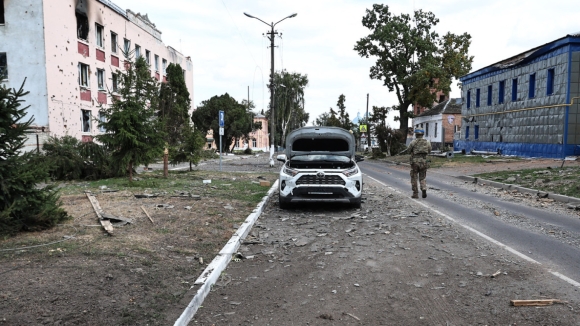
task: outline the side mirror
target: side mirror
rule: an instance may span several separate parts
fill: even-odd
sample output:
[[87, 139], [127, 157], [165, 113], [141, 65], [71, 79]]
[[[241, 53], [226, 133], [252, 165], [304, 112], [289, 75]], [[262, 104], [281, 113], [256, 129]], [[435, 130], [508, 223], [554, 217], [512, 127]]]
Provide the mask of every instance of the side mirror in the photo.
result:
[[364, 161], [364, 157], [360, 155], [355, 155], [355, 162], [359, 162]]
[[278, 159], [276, 160], [284, 163], [285, 163], [287, 159], [286, 155], [285, 154], [282, 154], [278, 155], [276, 159]]

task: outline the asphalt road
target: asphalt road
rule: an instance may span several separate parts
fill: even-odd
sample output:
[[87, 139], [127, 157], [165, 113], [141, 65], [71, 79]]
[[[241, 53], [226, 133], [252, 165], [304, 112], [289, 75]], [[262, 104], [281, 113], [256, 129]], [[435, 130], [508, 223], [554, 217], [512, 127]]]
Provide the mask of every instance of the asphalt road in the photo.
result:
[[[494, 196], [480, 192], [453, 185], [455, 178], [435, 173], [428, 173], [427, 181], [428, 187], [437, 189], [428, 191], [428, 198], [416, 200], [429, 208], [445, 214], [460, 223], [478, 231], [499, 242], [540, 263], [553, 272], [559, 273], [575, 281], [580, 283], [580, 250], [556, 238], [534, 230], [524, 229], [496, 217], [491, 211], [478, 208], [482, 206], [493, 207], [527, 219], [528, 223], [541, 225], [545, 227], [556, 227], [576, 235], [580, 235], [580, 219], [567, 216], [513, 202], [508, 202]], [[405, 194], [411, 195], [409, 169], [391, 164], [368, 162], [361, 162], [359, 165], [366, 177], [371, 177]], [[444, 193], [452, 193], [454, 201], [440, 195]]]

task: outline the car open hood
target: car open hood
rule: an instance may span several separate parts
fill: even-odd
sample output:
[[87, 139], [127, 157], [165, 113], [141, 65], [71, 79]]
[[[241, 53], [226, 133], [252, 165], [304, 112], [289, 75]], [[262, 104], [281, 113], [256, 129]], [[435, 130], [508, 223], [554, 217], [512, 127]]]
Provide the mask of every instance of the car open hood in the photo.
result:
[[353, 158], [355, 153], [355, 140], [353, 134], [343, 128], [335, 127], [304, 127], [293, 131], [286, 137], [286, 147], [285, 154], [289, 158], [300, 155], [338, 155]]

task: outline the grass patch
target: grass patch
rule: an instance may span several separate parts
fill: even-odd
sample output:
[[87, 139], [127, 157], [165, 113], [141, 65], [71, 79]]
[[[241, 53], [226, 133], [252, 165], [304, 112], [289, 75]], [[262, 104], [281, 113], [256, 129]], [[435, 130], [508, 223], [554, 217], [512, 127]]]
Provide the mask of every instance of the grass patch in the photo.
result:
[[[172, 195], [184, 192], [193, 195], [200, 195], [204, 197], [220, 197], [252, 203], [259, 202], [267, 193], [269, 187], [260, 186], [258, 176], [265, 178], [272, 183], [277, 179], [277, 174], [271, 173], [248, 173], [197, 171], [170, 171], [168, 178], [164, 178], [161, 171], [136, 175], [135, 181], [129, 182], [127, 178], [115, 178], [93, 181], [68, 182], [60, 185], [59, 189], [60, 195], [69, 195], [82, 193], [86, 191], [98, 193], [104, 189], [124, 191], [135, 193], [142, 193]], [[203, 183], [203, 180], [211, 180], [211, 183]]]
[[485, 179], [510, 184], [515, 184], [524, 187], [546, 192], [550, 192], [568, 196], [580, 198], [580, 167], [569, 167], [571, 168], [553, 169], [549, 168], [537, 169], [527, 169], [511, 171], [502, 171], [498, 172], [478, 174], [474, 176]]

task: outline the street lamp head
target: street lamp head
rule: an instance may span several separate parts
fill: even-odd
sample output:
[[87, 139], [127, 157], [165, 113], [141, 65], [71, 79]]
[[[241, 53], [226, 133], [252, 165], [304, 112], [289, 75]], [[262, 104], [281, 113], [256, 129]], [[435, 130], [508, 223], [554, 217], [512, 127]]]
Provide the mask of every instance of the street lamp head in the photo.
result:
[[255, 18], [255, 17], [245, 12], [244, 11], [244, 15], [245, 15], [250, 18]]
[[288, 17], [288, 18], [292, 18], [297, 16], [297, 13], [293, 13], [293, 14]]

